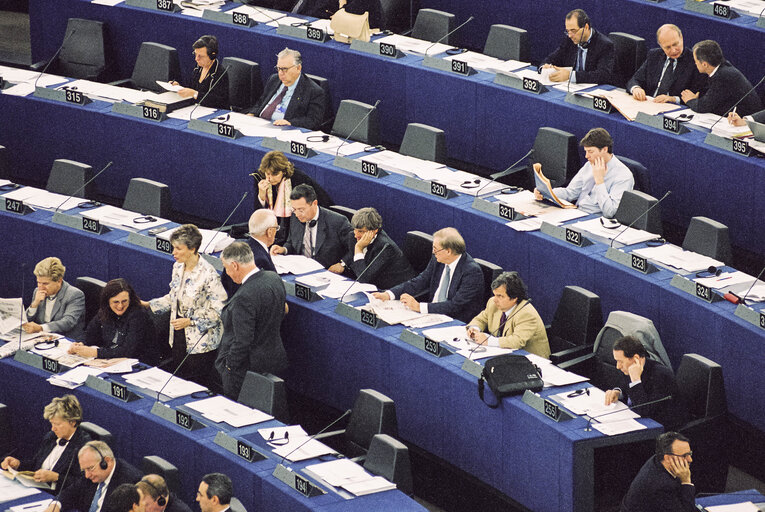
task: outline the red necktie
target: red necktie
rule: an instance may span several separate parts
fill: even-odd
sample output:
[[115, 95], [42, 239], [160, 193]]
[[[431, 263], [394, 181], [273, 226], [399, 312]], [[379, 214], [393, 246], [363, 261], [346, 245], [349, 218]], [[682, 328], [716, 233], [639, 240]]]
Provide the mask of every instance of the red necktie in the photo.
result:
[[282, 90], [266, 108], [261, 112], [260, 117], [264, 119], [271, 120], [272, 117], [278, 105], [280, 104], [287, 92], [288, 88], [285, 86]]

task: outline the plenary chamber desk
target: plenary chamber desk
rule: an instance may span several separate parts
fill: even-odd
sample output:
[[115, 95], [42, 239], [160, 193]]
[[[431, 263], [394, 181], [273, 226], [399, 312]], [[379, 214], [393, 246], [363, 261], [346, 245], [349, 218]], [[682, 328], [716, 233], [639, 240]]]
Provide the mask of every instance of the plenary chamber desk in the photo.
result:
[[[120, 78], [129, 77], [142, 41], [150, 40], [178, 48], [182, 73], [187, 81], [194, 66], [190, 47], [201, 34], [215, 34], [220, 39], [220, 57], [237, 56], [259, 62], [264, 82], [270, 75], [276, 54], [287, 45], [303, 53], [304, 71], [329, 79], [332, 102], [335, 110], [342, 99], [353, 99], [372, 104], [380, 100], [381, 133], [385, 143], [400, 144], [407, 124], [416, 121], [444, 129], [449, 157], [501, 171], [528, 151], [540, 126], [556, 127], [581, 137], [592, 127], [604, 127], [614, 136], [616, 154], [637, 160], [647, 167], [651, 179], [651, 190], [647, 191], [658, 198], [670, 189], [674, 193], [662, 205], [664, 220], [682, 228], [687, 226], [690, 218], [701, 214], [728, 225], [733, 244], [761, 255], [765, 252], [760, 241], [765, 236], [760, 219], [765, 217], [765, 202], [758, 200], [765, 193], [765, 160], [747, 158], [703, 144], [704, 134], [695, 131], [678, 136], [629, 121], [615, 111], [609, 115], [563, 102], [566, 94], [552, 90], [539, 96], [493, 84], [494, 75], [480, 72], [468, 78], [424, 67], [421, 57], [411, 55], [397, 60], [358, 52], [332, 40], [324, 44], [278, 35], [275, 28], [263, 24], [248, 29], [178, 14], [161, 13], [120, 4], [114, 7], [92, 4], [88, 0], [32, 0], [30, 4], [33, 56], [36, 61], [51, 57], [61, 43], [67, 19], [73, 16], [103, 21], [107, 24], [107, 44], [115, 50], [114, 68]], [[517, 6], [518, 12], [528, 5], [536, 23], [547, 27], [544, 33], [549, 41], [545, 47], [555, 45], [562, 36], [563, 14], [553, 20], [543, 7], [551, 8], [551, 2], [507, 2]], [[209, 145], [180, 153], [189, 176], [207, 160], [199, 159], [213, 149], [216, 157], [223, 152]], [[624, 15], [625, 26], [611, 29], [632, 32], [632, 24], [642, 18], [626, 16], [618, 6], [644, 4], [643, 0], [619, 0], [618, 2], [590, 2], [614, 7], [614, 16]], [[754, 48], [763, 47], [765, 29], [755, 27], [740, 39], [752, 45], [740, 44], [748, 56]], [[704, 39], [715, 36], [719, 27], [738, 30], [744, 22], [741, 17], [729, 23], [703, 19], [710, 31]], [[134, 141], [126, 138], [120, 146], [153, 155], [148, 135]], [[48, 172], [50, 161], [41, 162], [48, 154], [23, 155], [17, 161]], [[41, 111], [26, 112], [14, 121], [28, 120], [36, 124], [50, 117]], [[204, 175], [224, 171], [228, 175], [246, 170], [228, 166], [225, 171], [204, 167]], [[760, 71], [748, 73], [754, 83], [763, 71], [760, 59], [753, 58]], [[647, 23], [659, 23], [661, 17], [642, 16]], [[69, 138], [64, 128], [48, 132]], [[664, 7], [650, 6], [657, 14], [667, 12]], [[499, 22], [522, 26], [515, 18]], [[479, 27], [476, 23], [466, 26], [463, 34]], [[11, 134], [5, 143], [18, 149]], [[114, 128], [104, 135], [120, 137]], [[478, 3], [462, 2], [468, 9]], [[654, 47], [653, 38], [648, 38], [648, 47]], [[593, 26], [602, 29], [596, 17]], [[696, 41], [686, 37], [687, 46]], [[226, 156], [221, 164], [232, 163]]]
[[[391, 326], [376, 330], [348, 320], [334, 313], [335, 301], [329, 299], [311, 303], [290, 297], [290, 312], [283, 326], [283, 337], [291, 364], [287, 383], [302, 393], [340, 409], [350, 408], [360, 388], [373, 388], [391, 397], [396, 403], [400, 437], [437, 456], [482, 480], [531, 510], [541, 512], [592, 511], [595, 453], [599, 448], [656, 438], [662, 427], [651, 420], [641, 420], [648, 428], [614, 437], [604, 436], [597, 431], [585, 432], [587, 421], [582, 418], [557, 423], [523, 403], [519, 397], [506, 398], [499, 409], [490, 409], [478, 399], [474, 377], [461, 369], [464, 358], [458, 355], [436, 358], [397, 339], [402, 326]], [[51, 249], [36, 246], [34, 239], [54, 240], [71, 276], [86, 274], [100, 278], [127, 277], [142, 297], [154, 296], [165, 290], [172, 263], [170, 256], [125, 243], [125, 233], [113, 231], [101, 237], [49, 224], [50, 212], [35, 212], [23, 218], [0, 212], [0, 228], [20, 243], [13, 248], [34, 259]], [[27, 393], [14, 388], [24, 386], [18, 383], [0, 391], [0, 400], [16, 401]], [[115, 420], [106, 421], [105, 428], [113, 427], [118, 438], [127, 430], [140, 437], [140, 431]], [[160, 438], [139, 443], [163, 456], [167, 453]], [[33, 402], [38, 408], [27, 407], [33, 418], [50, 395]], [[575, 389], [582, 386], [570, 386], [544, 392], [548, 394]], [[7, 263], [9, 255], [3, 247], [0, 260]], [[0, 365], [17, 367], [19, 363], [2, 361]], [[2, 292], [18, 295], [19, 288]], [[29, 387], [48, 385], [37, 382]], [[93, 409], [85, 403], [86, 412]]]
[[[750, 393], [765, 388], [765, 360], [751, 355], [761, 353], [765, 331], [743, 321], [733, 315], [734, 306], [726, 302], [707, 304], [668, 285], [673, 275], [668, 270], [645, 276], [606, 260], [603, 244], [579, 249], [539, 233], [520, 233], [504, 226], [504, 221], [471, 208], [472, 197], [461, 194], [448, 201], [403, 187], [400, 174], [374, 179], [335, 167], [329, 154], [305, 159], [294, 158], [296, 165], [324, 186], [336, 203], [356, 208], [373, 205], [382, 215], [386, 231], [400, 244], [408, 230], [419, 230], [431, 233], [445, 226], [455, 226], [466, 238], [468, 253], [521, 273], [543, 319], [551, 320], [563, 285], [579, 285], [601, 296], [605, 314], [613, 310], [626, 310], [652, 319], [672, 360], [677, 366], [683, 353], [698, 353], [721, 364], [725, 370], [729, 408], [733, 415], [765, 432], [765, 418], [760, 412], [765, 406], [765, 393]], [[116, 164], [95, 181], [98, 188], [105, 194], [121, 198], [131, 177], [142, 176], [170, 184], [175, 209], [221, 222], [240, 200], [243, 190], [252, 191], [252, 172], [267, 149], [260, 145], [260, 139], [245, 137], [232, 141], [186, 129], [184, 122], [169, 120], [160, 124], [110, 113], [110, 105], [96, 101], [84, 107], [31, 98], [21, 98], [0, 94], [0, 108], [12, 129], [0, 133], [0, 144], [10, 148], [11, 174], [41, 184], [45, 182], [53, 159], [64, 157], [93, 164], [96, 168], [113, 159]], [[765, 180], [754, 178], [762, 169], [748, 159], [732, 156], [743, 164], [735, 169], [750, 186], [743, 188], [727, 180], [718, 180], [717, 188], [734, 188], [752, 210], [765, 210], [765, 202], [754, 198], [765, 197]], [[36, 251], [8, 251], [6, 260], [13, 269], [37, 260], [27, 257]], [[97, 277], [115, 277], [110, 258]], [[703, 199], [723, 206], [723, 197], [708, 192]], [[243, 221], [249, 216], [245, 208], [240, 208], [232, 221]], [[701, 180], [682, 173], [682, 179], [702, 185]], [[641, 129], [646, 145], [651, 141], [649, 129]], [[763, 239], [746, 231], [753, 245]], [[693, 143], [678, 145], [693, 154]], [[708, 149], [719, 157], [731, 158], [719, 151]], [[163, 293], [167, 282], [162, 280], [159, 292]], [[77, 262], [86, 256], [75, 251]], [[680, 174], [664, 173], [667, 180]], [[765, 218], [764, 211], [750, 222]], [[763, 407], [751, 407], [753, 399]], [[140, 272], [124, 274], [128, 279]]]

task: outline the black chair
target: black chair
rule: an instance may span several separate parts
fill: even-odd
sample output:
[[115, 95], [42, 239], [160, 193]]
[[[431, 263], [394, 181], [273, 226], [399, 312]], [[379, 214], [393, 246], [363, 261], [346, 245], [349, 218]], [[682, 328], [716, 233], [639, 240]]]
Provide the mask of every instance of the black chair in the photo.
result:
[[263, 86], [259, 64], [256, 62], [236, 57], [225, 57], [222, 61], [224, 68], [228, 68], [229, 100], [232, 111], [241, 112], [247, 110], [253, 106], [260, 97], [263, 91]]
[[106, 284], [104, 281], [92, 277], [82, 276], [76, 279], [75, 287], [81, 290], [85, 296], [85, 318], [86, 326], [98, 311], [100, 307], [100, 296], [102, 291]]
[[502, 24], [495, 24], [491, 26], [484, 46], [483, 53], [488, 56], [503, 60], [513, 60], [529, 62], [529, 51], [528, 34], [526, 30], [511, 26]]
[[589, 290], [576, 286], [566, 286], [564, 288], [552, 321], [546, 329], [551, 350], [551, 361], [555, 364], [580, 356], [592, 350], [596, 337], [603, 325], [600, 297]]
[[456, 15], [430, 8], [419, 10], [411, 33], [411, 37], [422, 40], [434, 42], [439, 41], [444, 44], [450, 44], [450, 37], [444, 37], [452, 31], [456, 26]]
[[157, 92], [165, 92], [156, 82], [157, 80], [167, 82], [174, 80], [180, 80], [181, 75], [178, 54], [175, 48], [163, 44], [152, 42], [142, 42], [130, 79], [117, 80], [111, 85], [127, 86], [132, 88]]
[[413, 483], [411, 465], [408, 447], [399, 441], [386, 434], [378, 434], [373, 437], [364, 464], [364, 468], [371, 473], [385, 478], [396, 485], [398, 490], [408, 495], [413, 494]]
[[10, 168], [8, 154], [8, 149], [4, 146], [0, 145], [0, 179], [11, 180]]
[[[347, 457], [363, 457], [367, 452], [374, 436], [378, 434], [386, 434], [397, 437], [397, 421], [394, 401], [383, 394], [371, 389], [361, 389], [352, 408], [348, 424], [345, 429], [329, 432], [316, 436], [317, 439], [325, 440], [330, 438], [342, 436], [341, 443], [333, 443], [335, 448]], [[342, 444], [342, 448], [336, 447]]]
[[646, 47], [645, 40], [641, 37], [621, 32], [612, 32], [607, 36], [613, 41], [615, 52], [613, 75], [613, 84], [619, 87], [624, 87], [644, 61], [646, 57]]
[[[69, 18], [63, 41], [63, 46], [55, 60], [49, 66], [47, 72], [74, 78], [98, 81], [104, 78], [108, 62], [105, 41], [105, 24], [99, 21], [76, 18]], [[41, 71], [46, 65], [48, 60], [32, 64], [31, 69]]]
[[348, 207], [340, 205], [331, 205], [329, 209], [344, 216], [351, 222], [352, 218], [357, 212], [358, 210]]
[[484, 303], [488, 301], [493, 295], [491, 285], [495, 278], [501, 274], [503, 270], [500, 266], [485, 260], [478, 258], [474, 258], [474, 260], [480, 267], [482, 271], [484, 279]]
[[242, 404], [248, 407], [262, 411], [273, 416], [278, 420], [284, 423], [289, 423], [289, 410], [287, 400], [286, 386], [284, 380], [272, 374], [264, 374], [248, 371], [243, 382], [237, 401]]
[[92, 166], [86, 164], [66, 159], [56, 159], [53, 164], [46, 185], [47, 191], [65, 195], [72, 195], [82, 198], [92, 198], [95, 191], [95, 186], [93, 182], [86, 184], [93, 176]]
[[161, 457], [154, 455], [142, 457], [141, 466], [141, 470], [144, 475], [155, 474], [163, 477], [170, 492], [176, 495], [180, 495], [181, 489], [180, 480], [178, 468]]
[[660, 206], [652, 207], [658, 203], [657, 199], [643, 192], [633, 190], [624, 192], [621, 199], [615, 215], [615, 219], [624, 226], [628, 226], [634, 222], [633, 228], [643, 230], [660, 235], [662, 234], [662, 226]]
[[306, 76], [313, 80], [316, 83], [324, 90], [326, 102], [324, 116], [319, 130], [327, 132], [332, 125], [334, 114], [332, 105], [333, 105], [331, 97], [330, 84], [328, 79], [320, 76], [310, 74], [306, 74]]
[[122, 208], [126, 210], [137, 212], [143, 215], [150, 215], [168, 219], [171, 214], [171, 199], [169, 187], [165, 184], [144, 178], [131, 178]]
[[529, 159], [530, 163], [524, 167], [518, 166], [519, 172], [498, 181], [513, 185], [520, 185], [528, 189], [533, 189], [535, 181], [532, 163], [541, 163], [543, 173], [550, 181], [553, 187], [563, 186], [571, 180], [580, 168], [580, 159], [578, 149], [578, 142], [574, 134], [550, 127], [539, 127], [533, 146], [534, 151]]
[[409, 9], [410, 5], [407, 0], [380, 0], [381, 25], [380, 30], [391, 30], [392, 32], [399, 33], [409, 26]]
[[88, 434], [92, 440], [97, 440], [102, 441], [108, 445], [115, 452], [115, 448], [113, 436], [109, 431], [91, 422], [82, 422], [79, 427]]
[[402, 251], [412, 267], [418, 274], [425, 270], [433, 254], [433, 236], [420, 231], [410, 231], [406, 234]]
[[408, 123], [399, 151], [400, 154], [445, 164], [447, 160], [445, 135], [444, 131], [434, 127], [419, 123]]
[[651, 194], [651, 189], [650, 176], [645, 166], [639, 162], [629, 158], [621, 156], [617, 156], [618, 159], [628, 167], [632, 174], [635, 182], [634, 189], [644, 193]]
[[10, 411], [7, 405], [0, 403], [0, 453], [4, 456], [12, 450], [13, 440], [10, 418]]
[[695, 252], [723, 262], [729, 264], [732, 258], [728, 227], [723, 224], [703, 216], [692, 217], [682, 245], [683, 249]]
[[365, 143], [371, 145], [380, 145], [379, 111], [371, 105], [354, 100], [350, 100], [346, 99], [341, 101], [332, 127], [331, 134], [343, 138], [348, 138], [351, 140]]

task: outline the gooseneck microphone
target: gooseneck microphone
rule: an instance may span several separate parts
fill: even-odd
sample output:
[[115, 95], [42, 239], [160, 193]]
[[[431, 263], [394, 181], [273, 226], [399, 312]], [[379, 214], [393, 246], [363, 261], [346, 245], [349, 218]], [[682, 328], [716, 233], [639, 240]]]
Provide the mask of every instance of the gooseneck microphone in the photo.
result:
[[602, 414], [594, 416], [588, 416], [588, 421], [587, 425], [584, 430], [588, 432], [592, 431], [591, 424], [593, 419], [597, 419], [602, 417], [620, 412], [627, 410], [634, 410], [646, 406], [651, 405], [673, 399], [672, 396], [666, 396], [659, 399], [627, 407], [627, 408], [609, 412]]
[[226, 224], [230, 219], [235, 212], [242, 203], [248, 194], [248, 192], [244, 192], [242, 197], [229, 214], [220, 227], [216, 230], [217, 232], [210, 240], [205, 246], [202, 251], [202, 253], [205, 253], [207, 249], [212, 243], [215, 239], [220, 231]]
[[348, 135], [338, 147], [336, 151], [336, 157], [339, 156], [340, 149], [347, 143], [350, 138], [361, 125], [371, 114], [375, 110], [376, 110], [381, 100], [378, 99], [374, 104], [370, 110], [365, 114]]
[[75, 33], [78, 32], [76, 28], [65, 37], [60, 46], [57, 50], [53, 56], [47, 63], [41, 72], [36, 79], [34, 85], [35, 89], [37, 88], [37, 84], [40, 79], [48, 68], [56, 58], [63, 48], [68, 39]]
[[[765, 267], [759, 272], [759, 274], [755, 280], [744, 295], [740, 298], [736, 295], [731, 292], [726, 293], [725, 296], [726, 299], [735, 304], [741, 304], [746, 305], [745, 301], [747, 297], [765, 271]], [[734, 298], [739, 300], [736, 302], [727, 297], [729, 293]]]
[[325, 427], [322, 430], [311, 436], [298, 446], [292, 450], [282, 457], [282, 458], [279, 464], [283, 466], [286, 459], [295, 452], [324, 432], [347, 416], [351, 414], [352, 411], [349, 409], [340, 416]]
[[626, 227], [621, 231], [611, 240], [610, 247], [613, 247], [615, 240], [633, 226], [636, 222], [646, 215], [653, 209], [659, 205], [662, 201], [673, 192], [669, 189], [659, 200], [648, 208], [640, 215], [636, 218]]
[[212, 83], [207, 92], [203, 95], [202, 99], [198, 102], [196, 104], [192, 110], [189, 115], [189, 120], [193, 120], [193, 113], [203, 102], [210, 93], [218, 84], [226, 73], [227, 73], [230, 68], [228, 65], [214, 83]]
[[460, 29], [474, 19], [474, 16], [471, 15], [467, 20], [443, 36], [435, 42], [428, 47], [425, 52], [426, 57], [431, 48], [439, 43]]
[[372, 260], [360, 274], [356, 278], [340, 297], [339, 301], [342, 302], [346, 294], [352, 289], [353, 285], [360, 281], [361, 277], [373, 266], [377, 259], [381, 257], [384, 252], [388, 249], [389, 245], [385, 244], [380, 251]]
[[513, 168], [522, 161], [534, 153], [534, 148], [532, 148], [523, 156], [510, 166], [504, 170], [500, 172], [496, 173], [490, 175], [491, 180], [478, 189], [476, 196], [480, 195], [480, 192], [486, 187], [498, 179], [515, 173], [520, 171], [524, 169], [523, 167], [516, 169]]
[[710, 128], [710, 133], [716, 124], [722, 119], [727, 117], [729, 113], [733, 111], [746, 97], [753, 93], [756, 88], [765, 81], [765, 74], [761, 79], [731, 107], [726, 111], [724, 115], [719, 118]]
[[84, 189], [88, 185], [92, 182], [110, 167], [113, 165], [113, 161], [109, 161], [104, 168], [91, 178], [88, 180], [74, 192], [67, 197], [54, 211], [54, 213], [59, 211], [64, 204], [78, 193]]

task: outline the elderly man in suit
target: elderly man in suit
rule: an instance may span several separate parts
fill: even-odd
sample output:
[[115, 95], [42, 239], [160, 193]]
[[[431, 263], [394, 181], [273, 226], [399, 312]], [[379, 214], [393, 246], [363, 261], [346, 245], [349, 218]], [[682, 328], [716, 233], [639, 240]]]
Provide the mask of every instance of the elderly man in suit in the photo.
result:
[[255, 265], [252, 250], [245, 242], [234, 242], [223, 251], [221, 259], [226, 272], [240, 287], [225, 305], [221, 315], [224, 331], [215, 365], [221, 377], [225, 396], [236, 401], [247, 371], [278, 374], [287, 368], [287, 358], [280, 334], [280, 325], [285, 314], [286, 294], [283, 282], [275, 272], [260, 269]]
[[495, 278], [491, 285], [494, 296], [489, 299], [484, 310], [469, 322], [466, 328], [469, 337], [477, 344], [514, 349], [523, 349], [529, 352], [549, 359], [551, 353], [544, 323], [528, 297], [526, 287], [517, 272], [504, 272]]
[[[375, 298], [385, 301], [398, 298], [409, 309], [423, 313], [443, 314], [465, 322], [474, 317], [480, 310], [483, 302], [484, 280], [481, 268], [466, 251], [464, 239], [455, 228], [448, 227], [435, 232], [432, 249], [433, 255], [425, 270], [419, 275], [385, 292], [374, 293]], [[421, 303], [416, 297], [425, 298]]]
[[33, 293], [33, 300], [26, 312], [27, 322], [21, 326], [27, 333], [52, 332], [64, 335], [76, 340], [82, 340], [84, 336], [84, 328], [85, 298], [83, 292], [65, 282], [64, 277], [66, 269], [59, 258], [49, 256], [38, 263], [33, 272], [37, 280], [37, 286]]
[[302, 73], [302, 61], [301, 54], [297, 51], [286, 48], [277, 55], [276, 74], [270, 76], [263, 93], [249, 113], [256, 116], [273, 121], [275, 126], [293, 126], [316, 130], [322, 123], [327, 105], [327, 99], [323, 89], [306, 75]]

